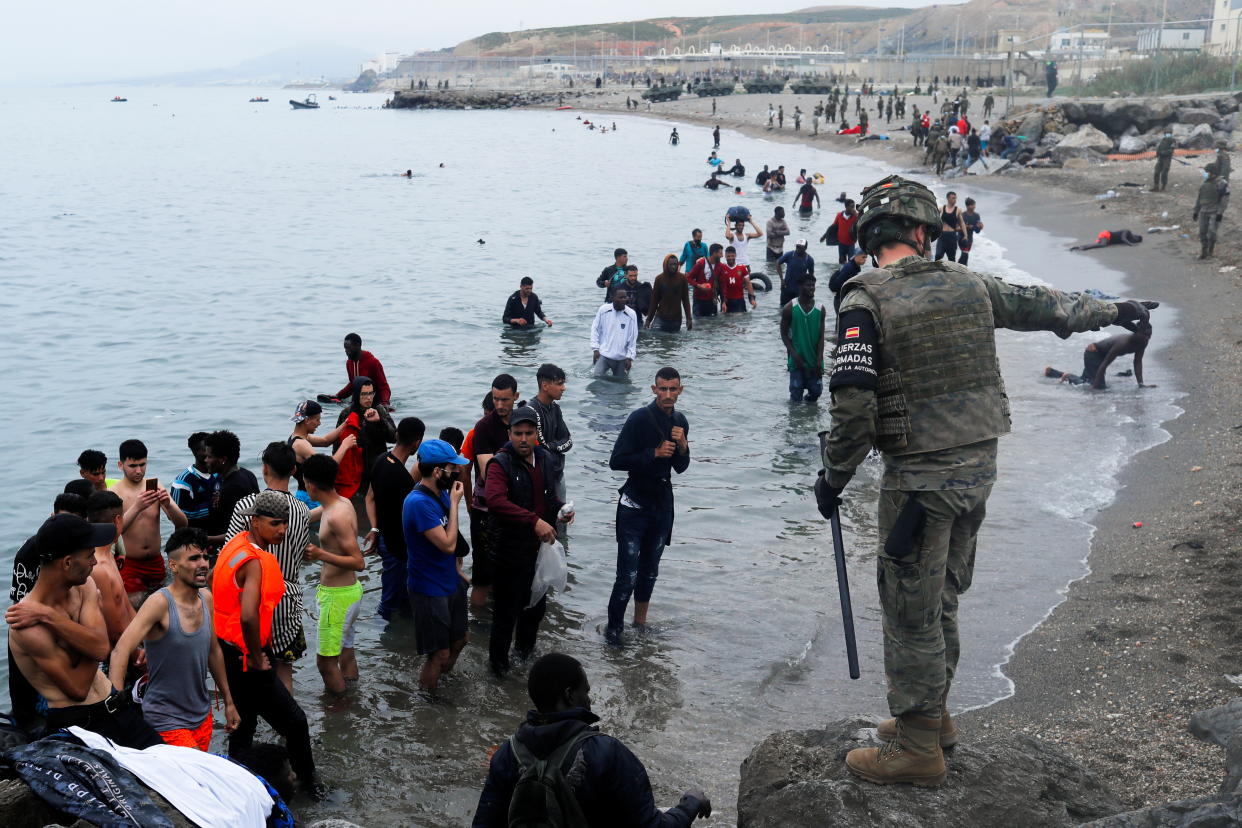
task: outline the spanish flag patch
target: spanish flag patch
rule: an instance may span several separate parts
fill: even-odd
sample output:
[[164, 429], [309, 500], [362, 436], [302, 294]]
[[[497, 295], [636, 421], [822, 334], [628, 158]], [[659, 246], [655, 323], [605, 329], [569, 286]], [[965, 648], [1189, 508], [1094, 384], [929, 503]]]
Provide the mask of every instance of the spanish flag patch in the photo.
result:
[[856, 339], [860, 336], [860, 331], [859, 327], [856, 326], [847, 328], [843, 334], [845, 339]]

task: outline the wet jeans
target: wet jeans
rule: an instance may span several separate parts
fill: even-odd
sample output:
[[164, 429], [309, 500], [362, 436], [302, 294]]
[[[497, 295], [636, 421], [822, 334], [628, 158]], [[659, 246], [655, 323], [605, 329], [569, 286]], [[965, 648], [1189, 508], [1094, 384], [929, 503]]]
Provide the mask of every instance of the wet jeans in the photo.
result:
[[489, 660], [494, 671], [501, 673], [511, 668], [509, 654], [511, 645], [515, 647], [520, 657], [525, 659], [533, 652], [539, 627], [546, 611], [547, 601], [546, 595], [532, 607], [528, 607], [540, 543], [533, 538], [519, 538], [500, 530], [496, 536], [498, 550], [493, 591], [494, 604], [489, 645]]
[[399, 554], [390, 553], [385, 540], [382, 536], [378, 543], [378, 551], [382, 561], [381, 592], [378, 614], [386, 620], [390, 620], [396, 615], [412, 617], [406, 583], [406, 556], [405, 549], [401, 549]]
[[615, 630], [623, 628], [626, 608], [632, 595], [637, 603], [649, 603], [658, 575], [660, 559], [670, 536], [673, 518], [673, 500], [671, 490], [655, 505], [641, 510], [618, 504], [616, 522], [616, 534], [618, 545], [617, 572], [608, 608], [608, 628]]
[[793, 367], [789, 372], [789, 388], [791, 402], [802, 402], [804, 390], [806, 394], [806, 401], [811, 402], [817, 401], [821, 395], [823, 390], [822, 376], [811, 372], [805, 372]]

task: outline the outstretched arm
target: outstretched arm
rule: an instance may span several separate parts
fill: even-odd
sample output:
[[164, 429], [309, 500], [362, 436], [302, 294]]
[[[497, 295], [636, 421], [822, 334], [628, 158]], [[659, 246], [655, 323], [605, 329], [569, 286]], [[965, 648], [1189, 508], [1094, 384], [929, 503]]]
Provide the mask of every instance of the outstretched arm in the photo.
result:
[[1114, 323], [1117, 317], [1117, 306], [1080, 293], [1070, 294], [1050, 288], [1031, 285], [1014, 285], [994, 277], [981, 277], [990, 297], [995, 327], [1024, 331], [1045, 330], [1053, 332], [1060, 338], [1067, 338], [1072, 334], [1100, 328]]

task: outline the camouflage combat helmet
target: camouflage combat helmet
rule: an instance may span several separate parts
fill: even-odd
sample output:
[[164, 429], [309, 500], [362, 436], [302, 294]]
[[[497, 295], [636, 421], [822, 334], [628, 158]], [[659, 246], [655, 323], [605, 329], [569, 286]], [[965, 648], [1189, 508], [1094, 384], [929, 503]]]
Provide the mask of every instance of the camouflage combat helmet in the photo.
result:
[[[860, 245], [867, 253], [873, 253], [886, 243], [905, 239], [910, 224], [923, 224], [927, 229], [927, 241], [935, 241], [941, 231], [941, 220], [935, 196], [927, 187], [915, 181], [892, 175], [863, 189], [856, 235]], [[895, 221], [883, 221], [883, 219], [898, 219]]]

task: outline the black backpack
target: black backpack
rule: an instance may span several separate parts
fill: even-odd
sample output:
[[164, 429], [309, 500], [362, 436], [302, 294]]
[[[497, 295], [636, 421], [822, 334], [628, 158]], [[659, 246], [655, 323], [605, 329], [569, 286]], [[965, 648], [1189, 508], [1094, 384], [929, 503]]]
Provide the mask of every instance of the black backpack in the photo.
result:
[[589, 824], [565, 775], [565, 765], [577, 746], [586, 739], [597, 734], [594, 730], [584, 729], [558, 747], [545, 759], [538, 759], [514, 736], [510, 738], [510, 749], [519, 763], [520, 774], [513, 792], [508, 813], [508, 828], [588, 828]]

